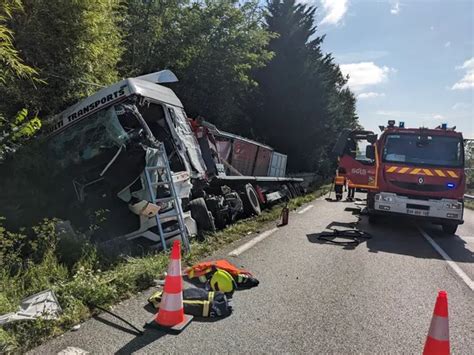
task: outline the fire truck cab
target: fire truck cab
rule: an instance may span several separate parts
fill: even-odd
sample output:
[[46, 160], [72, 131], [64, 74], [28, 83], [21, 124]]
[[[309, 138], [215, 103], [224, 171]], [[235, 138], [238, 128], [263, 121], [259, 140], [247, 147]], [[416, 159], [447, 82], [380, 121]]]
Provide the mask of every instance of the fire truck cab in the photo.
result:
[[[405, 215], [431, 221], [436, 224], [440, 224], [446, 233], [455, 234], [458, 225], [463, 223], [463, 197], [465, 192], [464, 151], [462, 134], [444, 124], [433, 129], [423, 128], [405, 128], [402, 121], [395, 127], [395, 121], [390, 120], [387, 127], [380, 127], [382, 131], [380, 137], [369, 131], [343, 131], [333, 151], [339, 156], [339, 164], [346, 172], [346, 177], [352, 181], [356, 188], [367, 190], [367, 207], [369, 215], [369, 222], [374, 223], [379, 215]], [[359, 148], [361, 141], [368, 141], [363, 155]]]

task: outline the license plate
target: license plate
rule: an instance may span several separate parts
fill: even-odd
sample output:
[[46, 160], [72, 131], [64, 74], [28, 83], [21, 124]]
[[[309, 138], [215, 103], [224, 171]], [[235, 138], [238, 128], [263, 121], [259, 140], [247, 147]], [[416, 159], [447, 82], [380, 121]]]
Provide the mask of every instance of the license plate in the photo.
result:
[[407, 209], [407, 213], [411, 215], [420, 216], [428, 216], [428, 211], [424, 210], [414, 209]]

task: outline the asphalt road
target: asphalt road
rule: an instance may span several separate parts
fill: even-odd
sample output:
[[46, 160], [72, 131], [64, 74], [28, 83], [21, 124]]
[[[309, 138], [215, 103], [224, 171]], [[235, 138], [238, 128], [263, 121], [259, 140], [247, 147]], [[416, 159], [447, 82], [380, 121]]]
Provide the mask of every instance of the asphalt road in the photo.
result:
[[[261, 282], [257, 288], [237, 292], [233, 299], [234, 313], [228, 318], [213, 322], [193, 321], [180, 335], [167, 335], [155, 330], [147, 330], [143, 336], [136, 336], [121, 322], [107, 315], [103, 315], [84, 323], [78, 331], [68, 333], [32, 351], [36, 354], [55, 354], [68, 347], [75, 347], [94, 354], [163, 353], [415, 353], [422, 353], [438, 290], [448, 291], [451, 351], [457, 354], [472, 354], [474, 347], [474, 291], [435, 250], [414, 224], [407, 220], [385, 220], [375, 226], [369, 226], [366, 217], [357, 215], [354, 204], [316, 200], [301, 213], [291, 213], [289, 225], [281, 228], [235, 258], [227, 254], [247, 241], [250, 237], [215, 253], [215, 257], [226, 256], [231, 261], [250, 270]], [[474, 280], [474, 211], [465, 211], [465, 223], [454, 237], [443, 234], [439, 227], [425, 226], [421, 227], [448, 255], [470, 280]], [[358, 228], [371, 233], [373, 237], [354, 248], [320, 242], [316, 235], [330, 227], [342, 229], [349, 227], [355, 222]], [[114, 311], [137, 325], [142, 325], [153, 316], [145, 307], [148, 291], [115, 307]]]

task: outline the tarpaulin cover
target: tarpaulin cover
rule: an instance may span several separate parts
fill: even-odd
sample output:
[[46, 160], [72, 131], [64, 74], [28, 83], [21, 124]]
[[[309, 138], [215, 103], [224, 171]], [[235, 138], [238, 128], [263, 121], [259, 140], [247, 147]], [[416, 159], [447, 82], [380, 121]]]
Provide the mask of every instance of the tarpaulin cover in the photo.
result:
[[62, 312], [62, 310], [53, 291], [51, 290], [46, 290], [28, 297], [22, 300], [18, 311], [10, 313], [0, 316], [0, 324], [6, 324], [14, 321], [25, 320], [32, 320], [40, 317], [44, 319], [57, 319], [58, 315]]

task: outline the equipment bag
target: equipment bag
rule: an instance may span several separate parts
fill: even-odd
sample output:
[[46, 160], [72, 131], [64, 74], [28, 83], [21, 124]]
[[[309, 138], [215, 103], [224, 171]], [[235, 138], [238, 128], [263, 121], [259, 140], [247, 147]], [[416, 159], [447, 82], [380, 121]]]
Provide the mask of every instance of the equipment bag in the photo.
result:
[[231, 274], [235, 281], [238, 289], [248, 289], [253, 287], [258, 286], [259, 282], [249, 271], [242, 269], [237, 268], [236, 266], [226, 260], [223, 259], [221, 260], [202, 262], [192, 266], [185, 270], [185, 272], [189, 278], [198, 278], [202, 283], [206, 283], [207, 281], [211, 279], [216, 270], [224, 270]]
[[[183, 299], [184, 313], [198, 317], [214, 318], [225, 317], [232, 313], [232, 307], [229, 301], [223, 292], [217, 291], [208, 291], [198, 288], [183, 289]], [[162, 294], [161, 290], [154, 293], [148, 300], [154, 307], [158, 309], [160, 305]]]

